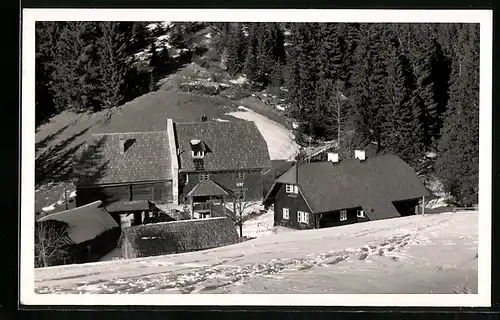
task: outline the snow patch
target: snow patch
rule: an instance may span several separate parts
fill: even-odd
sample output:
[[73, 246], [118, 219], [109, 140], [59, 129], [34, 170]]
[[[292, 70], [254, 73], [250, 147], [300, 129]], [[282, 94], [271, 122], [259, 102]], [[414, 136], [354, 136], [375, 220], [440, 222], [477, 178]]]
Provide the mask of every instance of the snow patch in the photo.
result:
[[53, 204], [50, 205], [46, 207], [43, 207], [42, 210], [44, 212], [49, 212], [55, 210], [55, 205]]
[[244, 111], [233, 112], [226, 114], [234, 117], [248, 121], [253, 121], [266, 141], [271, 160], [293, 160], [299, 152], [299, 146], [294, 140], [295, 136], [286, 128], [280, 124], [252, 110], [242, 106], [237, 108]]
[[241, 84], [239, 85], [246, 83], [248, 81], [246, 77], [242, 76], [237, 77], [239, 78], [229, 80], [230, 83], [237, 84]]
[[252, 111], [252, 110], [244, 106], [241, 106], [241, 105], [237, 107], [237, 109], [245, 111]]
[[276, 107], [278, 110], [285, 111], [286, 108], [285, 107], [280, 105], [276, 105]]
[[231, 121], [223, 119], [217, 118], [216, 118], [213, 120], [220, 122], [229, 122]]
[[205, 38], [211, 39], [212, 37], [211, 33], [207, 33], [206, 35], [205, 33]]

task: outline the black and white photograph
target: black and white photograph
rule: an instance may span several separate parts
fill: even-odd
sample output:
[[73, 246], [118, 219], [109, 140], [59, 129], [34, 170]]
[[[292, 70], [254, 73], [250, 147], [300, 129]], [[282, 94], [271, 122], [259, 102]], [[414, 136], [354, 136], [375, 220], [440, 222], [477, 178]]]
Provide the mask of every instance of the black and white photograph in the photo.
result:
[[28, 304], [193, 305], [489, 306], [491, 287], [491, 159], [492, 27], [491, 10], [307, 10], [27, 9], [23, 11], [21, 302]]

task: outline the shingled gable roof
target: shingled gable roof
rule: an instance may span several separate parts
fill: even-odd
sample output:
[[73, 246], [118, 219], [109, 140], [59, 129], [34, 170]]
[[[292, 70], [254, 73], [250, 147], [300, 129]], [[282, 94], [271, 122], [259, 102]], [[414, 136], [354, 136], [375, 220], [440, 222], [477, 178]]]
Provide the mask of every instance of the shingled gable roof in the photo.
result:
[[[344, 160], [339, 163], [325, 162], [316, 162], [299, 164], [298, 177], [299, 188], [311, 209], [315, 213], [319, 213], [356, 207], [361, 206], [371, 220], [394, 217], [400, 215], [390, 202], [419, 198], [430, 194], [427, 189], [410, 166], [398, 157], [394, 155], [384, 155], [368, 158], [362, 162], [356, 159], [350, 159]], [[264, 201], [268, 203], [274, 197], [281, 186], [286, 183], [295, 184], [297, 171], [295, 166], [279, 177]]]
[[[166, 130], [156, 132], [117, 133], [103, 134], [93, 134], [87, 143], [79, 149], [73, 160], [73, 165], [76, 185], [95, 185], [150, 181], [168, 180], [172, 179], [168, 137]], [[125, 141], [130, 141], [128, 149], [123, 153]]]
[[206, 153], [203, 160], [204, 169], [208, 171], [219, 171], [249, 169], [267, 168], [271, 168], [271, 162], [268, 150], [267, 144], [254, 122], [240, 121], [234, 122], [213, 122], [179, 123], [175, 123], [176, 138], [180, 154], [180, 170], [185, 172], [194, 171], [195, 167], [192, 158], [190, 141], [194, 139], [198, 139], [202, 141], [207, 149]]
[[132, 257], [143, 257], [188, 252], [208, 249], [235, 244], [239, 242], [239, 238], [234, 224], [229, 218], [216, 218], [198, 219], [150, 224], [135, 226], [127, 228], [123, 230], [124, 238], [127, 245], [123, 246], [125, 252], [124, 256], [128, 258], [126, 251], [127, 246], [131, 248]]
[[191, 190], [187, 195], [187, 196], [191, 196], [195, 197], [200, 196], [224, 196], [230, 194], [227, 192], [220, 186], [216, 183], [210, 180], [202, 180], [194, 186]]

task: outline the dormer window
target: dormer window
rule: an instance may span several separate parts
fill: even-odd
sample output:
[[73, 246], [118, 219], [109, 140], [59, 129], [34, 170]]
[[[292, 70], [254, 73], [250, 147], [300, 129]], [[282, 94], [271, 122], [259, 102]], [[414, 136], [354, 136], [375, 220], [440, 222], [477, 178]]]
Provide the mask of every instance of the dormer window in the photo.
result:
[[289, 194], [298, 194], [298, 186], [296, 185], [290, 184], [286, 184], [286, 193]]
[[196, 159], [202, 159], [204, 157], [205, 153], [203, 150], [198, 150], [200, 151], [192, 151], [192, 157]]
[[210, 174], [206, 173], [200, 173], [199, 176], [199, 180], [201, 181], [205, 181], [210, 180]]

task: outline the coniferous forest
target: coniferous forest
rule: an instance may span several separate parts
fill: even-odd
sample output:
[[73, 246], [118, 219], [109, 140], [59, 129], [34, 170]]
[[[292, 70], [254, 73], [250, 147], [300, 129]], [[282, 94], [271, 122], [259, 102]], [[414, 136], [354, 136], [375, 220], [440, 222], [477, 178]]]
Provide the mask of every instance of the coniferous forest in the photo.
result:
[[[214, 29], [213, 46], [229, 76], [245, 75], [257, 90], [268, 88], [281, 88], [288, 103], [287, 115], [298, 124], [296, 135], [298, 142], [338, 140], [340, 154], [344, 155], [354, 148], [374, 143], [381, 153], [394, 153], [418, 170], [424, 166], [439, 177], [459, 205], [477, 204], [479, 144], [479, 24], [372, 24], [338, 23], [173, 23], [170, 28], [170, 44], [178, 48], [194, 49], [192, 34], [208, 26]], [[165, 49], [155, 47], [155, 37], [165, 31], [159, 24], [157, 29], [147, 28], [147, 22], [38, 22], [36, 32], [36, 111], [37, 125], [62, 110], [93, 112], [120, 105], [155, 88], [152, 80], [172, 72], [173, 60]], [[141, 50], [151, 51], [146, 65], [138, 64], [134, 55]], [[424, 160], [429, 152], [437, 154], [428, 167]]]

